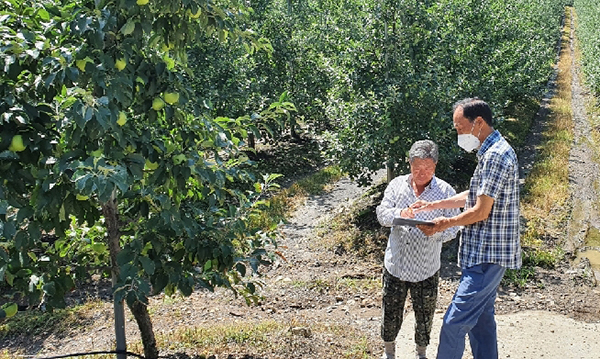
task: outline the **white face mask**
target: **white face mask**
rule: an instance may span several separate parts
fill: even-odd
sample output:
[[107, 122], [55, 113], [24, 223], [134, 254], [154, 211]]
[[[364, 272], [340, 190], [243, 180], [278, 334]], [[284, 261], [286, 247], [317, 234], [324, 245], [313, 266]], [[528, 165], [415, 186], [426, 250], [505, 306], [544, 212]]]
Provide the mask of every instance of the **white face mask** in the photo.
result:
[[471, 133], [467, 134], [462, 134], [458, 135], [458, 143], [459, 147], [463, 148], [466, 152], [471, 152], [476, 149], [480, 147], [480, 142], [477, 136], [473, 135], [472, 133], [474, 126], [474, 122], [471, 131]]

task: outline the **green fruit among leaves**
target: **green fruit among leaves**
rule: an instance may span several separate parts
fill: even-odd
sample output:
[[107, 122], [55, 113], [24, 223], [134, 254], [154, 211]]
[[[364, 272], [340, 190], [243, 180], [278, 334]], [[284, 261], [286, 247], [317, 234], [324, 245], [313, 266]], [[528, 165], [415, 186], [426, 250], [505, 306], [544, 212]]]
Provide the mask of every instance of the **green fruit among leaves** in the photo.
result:
[[150, 160], [146, 159], [145, 164], [145, 169], [152, 170], [154, 170], [158, 168], [158, 163], [156, 162], [151, 162]]
[[201, 9], [198, 9], [196, 13], [195, 14], [193, 13], [189, 10], [187, 12], [188, 16], [193, 19], [198, 19], [200, 17], [201, 13]]
[[116, 67], [118, 71], [122, 71], [126, 66], [126, 61], [123, 59], [118, 59], [115, 63], [115, 69]]
[[178, 102], [179, 100], [179, 94], [177, 93], [166, 92], [164, 96], [165, 100], [168, 104], [172, 105]]
[[100, 147], [99, 149], [98, 149], [94, 151], [90, 152], [90, 156], [91, 155], [94, 157], [100, 157], [102, 155], [103, 151]]
[[76, 60], [76, 65], [81, 72], [84, 72], [87, 62], [86, 60]]
[[[10, 317], [14, 316], [17, 312], [18, 311], [18, 307], [16, 303], [7, 303], [0, 308], [5, 313], [5, 317], [9, 318]], [[0, 317], [2, 317], [1, 315], [0, 313]]]
[[186, 160], [186, 156], [183, 154], [179, 154], [173, 157], [173, 163], [176, 165], [178, 165], [182, 163]]
[[119, 114], [119, 116], [117, 122], [118, 125], [121, 126], [125, 125], [126, 121], [127, 123], [127, 117], [126, 115], [122, 110]]
[[159, 99], [158, 97], [154, 99], [152, 103], [152, 108], [156, 111], [160, 111], [165, 105], [164, 101], [160, 98]]
[[148, 4], [149, 0], [137, 0], [136, 3], [136, 4], [140, 6], [144, 6], [144, 5]]
[[77, 194], [76, 197], [76, 199], [80, 201], [84, 201], [89, 199], [89, 196], [81, 195], [82, 194]]
[[12, 139], [8, 149], [11, 151], [16, 152], [20, 152], [26, 149], [26, 147], [23, 143], [23, 139], [21, 135], [15, 135]]

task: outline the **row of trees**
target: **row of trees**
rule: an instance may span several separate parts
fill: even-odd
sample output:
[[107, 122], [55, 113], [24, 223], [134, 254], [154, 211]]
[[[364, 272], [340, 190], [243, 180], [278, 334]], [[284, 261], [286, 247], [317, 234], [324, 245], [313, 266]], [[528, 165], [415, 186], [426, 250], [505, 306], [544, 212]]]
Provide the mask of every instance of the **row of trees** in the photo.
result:
[[[273, 127], [296, 135], [300, 125], [311, 133], [324, 134], [330, 141], [329, 153], [352, 176], [365, 184], [370, 181], [370, 173], [381, 168], [386, 163], [393, 168], [406, 169], [405, 154], [414, 139], [433, 138], [443, 147], [441, 174], [461, 184], [472, 171], [464, 166], [464, 156], [454, 144], [451, 134], [451, 104], [465, 96], [480, 96], [492, 105], [499, 120], [513, 116], [514, 109], [539, 98], [544, 90], [556, 59], [556, 46], [560, 36], [560, 26], [566, 0], [442, 0], [438, 1], [394, 0], [377, 1], [365, 0], [327, 1], [264, 0], [253, 3], [253, 11], [246, 24], [271, 42], [274, 52], [248, 56], [241, 46], [210, 41], [195, 49], [189, 57], [194, 58], [194, 71], [203, 80], [195, 87], [201, 99], [213, 105], [214, 114], [232, 116], [246, 113], [267, 103], [286, 90], [298, 110], [283, 127]], [[277, 139], [278, 131], [273, 131], [267, 135]]]
[[[460, 166], [463, 155], [455, 148], [449, 113], [452, 101], [475, 94], [491, 102], [500, 118], [509, 114], [512, 107], [539, 97], [552, 70], [565, 0], [437, 0], [252, 1], [252, 8], [235, 0], [7, 0], [0, 4], [0, 58], [5, 61], [0, 81], [0, 236], [0, 281], [26, 296], [29, 302], [49, 309], [64, 306], [64, 295], [95, 273], [112, 276], [118, 332], [122, 328], [122, 302], [127, 302], [141, 330], [146, 358], [155, 358], [158, 354], [146, 305], [149, 296], [178, 291], [187, 296], [196, 288], [228, 287], [251, 301], [257, 298], [251, 274], [268, 259], [276, 245], [270, 230], [256, 226], [252, 219], [263, 203], [261, 196], [271, 188], [274, 177], [253, 173], [252, 164], [243, 151], [261, 139], [277, 142], [285, 132], [298, 137], [301, 129], [330, 139], [329, 153], [352, 176], [367, 184], [370, 173], [387, 163], [391, 169], [405, 164], [404, 157], [413, 140], [431, 137], [441, 145], [444, 176], [458, 182], [470, 169]], [[117, 349], [125, 348], [118, 336]]]
[[583, 70], [585, 74], [587, 83], [590, 87], [596, 97], [600, 97], [600, 8], [596, 2], [591, 0], [575, 0], [574, 5], [577, 15], [577, 36], [581, 49]]

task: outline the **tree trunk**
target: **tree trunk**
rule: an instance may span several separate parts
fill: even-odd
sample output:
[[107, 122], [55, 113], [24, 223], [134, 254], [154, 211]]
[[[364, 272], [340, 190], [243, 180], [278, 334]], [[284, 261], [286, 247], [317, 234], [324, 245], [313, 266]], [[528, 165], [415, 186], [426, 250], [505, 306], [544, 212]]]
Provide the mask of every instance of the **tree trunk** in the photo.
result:
[[256, 146], [255, 137], [253, 133], [249, 133], [248, 136], [248, 144], [250, 148], [255, 149], [256, 149]]
[[[112, 267], [113, 285], [116, 283], [120, 271], [117, 260], [117, 255], [121, 251], [120, 242], [120, 226], [118, 216], [118, 208], [114, 193], [109, 201], [102, 205], [102, 211], [105, 218], [105, 224], [107, 228], [107, 235]], [[144, 356], [148, 359], [154, 359], [158, 358], [158, 351], [150, 317], [146, 305], [136, 300], [130, 309], [135, 318], [139, 328], [144, 349]], [[116, 342], [116, 350], [124, 353], [126, 350], [126, 346], [124, 326], [124, 320], [123, 301], [119, 303], [115, 302], [115, 320]], [[118, 359], [125, 359], [126, 354], [118, 354]]]
[[144, 349], [144, 355], [146, 359], [154, 359], [158, 358], [159, 353], [157, 347], [155, 336], [153, 330], [152, 324], [147, 308], [145, 304], [139, 301], [135, 301], [131, 307], [130, 305], [130, 309], [137, 323], [139, 328]]
[[291, 136], [293, 140], [300, 140], [300, 136], [297, 134], [296, 129], [296, 122], [294, 119], [290, 119], [290, 128]]

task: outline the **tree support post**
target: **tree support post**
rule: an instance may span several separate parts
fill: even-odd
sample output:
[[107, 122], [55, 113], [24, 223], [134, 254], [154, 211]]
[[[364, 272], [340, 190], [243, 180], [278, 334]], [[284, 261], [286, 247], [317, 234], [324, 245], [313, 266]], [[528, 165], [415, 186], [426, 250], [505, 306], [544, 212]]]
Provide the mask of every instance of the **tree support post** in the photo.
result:
[[395, 177], [395, 168], [394, 161], [390, 160], [386, 163], [387, 173], [387, 181], [388, 183], [392, 181]]
[[[114, 300], [114, 314], [116, 345], [116, 351], [121, 353], [117, 353], [117, 359], [127, 359], [127, 355], [125, 353], [127, 349], [126, 345], [125, 326], [124, 304], [123, 301], [118, 301]], [[113, 286], [116, 282], [116, 279], [113, 275]]]
[[[118, 221], [118, 211], [115, 193], [114, 190], [110, 200], [102, 205], [102, 211], [105, 218], [107, 229], [107, 238], [111, 261], [112, 283], [114, 288], [118, 282], [119, 274], [119, 266], [117, 260], [117, 256], [121, 249], [119, 241], [120, 239], [120, 233]], [[115, 325], [116, 347], [117, 355], [117, 359], [127, 359], [126, 350], [125, 324], [124, 311], [124, 304], [123, 300], [120, 301], [114, 300], [114, 317]]]

